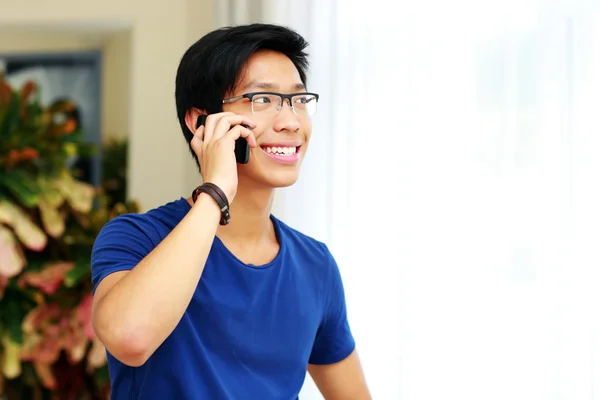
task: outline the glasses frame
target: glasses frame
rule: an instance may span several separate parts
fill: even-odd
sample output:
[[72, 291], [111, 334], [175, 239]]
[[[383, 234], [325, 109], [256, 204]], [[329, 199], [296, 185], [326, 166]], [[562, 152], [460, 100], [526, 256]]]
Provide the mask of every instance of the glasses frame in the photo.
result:
[[[277, 114], [280, 112], [286, 99], [287, 99], [294, 114], [299, 115], [296, 111], [293, 105], [292, 98], [296, 96], [303, 95], [309, 95], [314, 96], [318, 105], [319, 98], [319, 94], [310, 92], [303, 92], [288, 94], [276, 93], [278, 92], [259, 91], [261, 92], [254, 92], [246, 93], [241, 95], [226, 99], [222, 101], [223, 104], [227, 104], [232, 103], [238, 100], [245, 98], [249, 99], [251, 104], [253, 114], [258, 115], [254, 112], [254, 108], [252, 102], [254, 96], [259, 95], [270, 95], [279, 96], [281, 100], [277, 109]], [[310, 116], [312, 115], [307, 113], [306, 115]]]

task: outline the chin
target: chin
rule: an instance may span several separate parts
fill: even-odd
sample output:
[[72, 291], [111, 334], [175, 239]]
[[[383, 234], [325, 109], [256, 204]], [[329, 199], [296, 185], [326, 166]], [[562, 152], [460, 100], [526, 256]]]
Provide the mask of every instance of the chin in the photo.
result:
[[252, 181], [259, 186], [271, 188], [283, 188], [291, 186], [298, 180], [299, 174], [297, 169], [285, 171], [278, 170], [251, 171], [255, 173], [243, 174], [243, 173], [239, 175], [240, 179], [244, 179], [243, 176], [250, 181]]
[[298, 173], [275, 173], [270, 176], [266, 177], [265, 182], [266, 185], [275, 188], [282, 188], [291, 186], [297, 182], [298, 178]]
[[261, 187], [274, 188], [283, 188], [291, 186], [296, 183], [298, 179], [303, 157], [301, 156], [297, 162], [293, 163], [285, 163], [273, 162], [269, 157], [264, 154], [252, 154], [249, 163], [244, 165], [238, 165], [238, 177], [245, 180], [244, 177]]

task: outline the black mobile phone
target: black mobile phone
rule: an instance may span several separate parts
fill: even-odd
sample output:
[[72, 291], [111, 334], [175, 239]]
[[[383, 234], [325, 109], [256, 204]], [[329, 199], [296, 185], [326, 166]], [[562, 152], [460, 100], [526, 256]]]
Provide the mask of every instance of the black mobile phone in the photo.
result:
[[[249, 162], [250, 154], [250, 148], [246, 139], [241, 137], [236, 140], [235, 145], [235, 156], [237, 163], [243, 164], [247, 164]], [[197, 119], [196, 129], [205, 124], [207, 116], [206, 114], [201, 114]], [[246, 125], [241, 125], [248, 129], [250, 129], [250, 127]]]

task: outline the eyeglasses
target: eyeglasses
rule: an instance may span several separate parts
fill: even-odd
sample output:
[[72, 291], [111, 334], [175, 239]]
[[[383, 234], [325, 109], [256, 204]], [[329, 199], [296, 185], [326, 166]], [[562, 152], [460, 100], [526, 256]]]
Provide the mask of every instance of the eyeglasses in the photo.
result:
[[296, 115], [303, 116], [307, 115], [312, 117], [316, 112], [319, 95], [314, 93], [306, 93], [284, 94], [273, 92], [253, 92], [223, 100], [223, 104], [231, 103], [244, 98], [249, 99], [251, 104], [253, 114], [262, 114], [269, 113], [278, 114], [282, 107], [285, 99], [288, 99], [289, 104]]

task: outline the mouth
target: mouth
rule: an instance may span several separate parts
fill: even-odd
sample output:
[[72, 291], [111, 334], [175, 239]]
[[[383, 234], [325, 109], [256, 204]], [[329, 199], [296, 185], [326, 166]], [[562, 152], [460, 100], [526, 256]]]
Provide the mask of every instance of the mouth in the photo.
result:
[[286, 164], [295, 163], [299, 160], [300, 152], [301, 145], [291, 144], [271, 144], [267, 145], [262, 145], [260, 146], [264, 153], [271, 158], [277, 162]]

